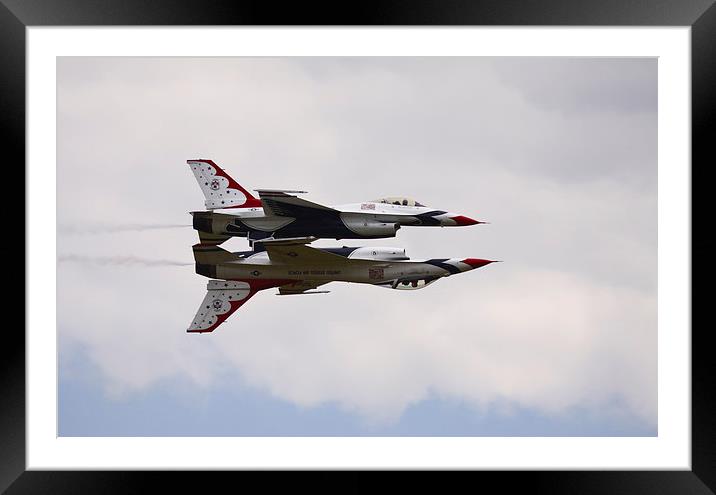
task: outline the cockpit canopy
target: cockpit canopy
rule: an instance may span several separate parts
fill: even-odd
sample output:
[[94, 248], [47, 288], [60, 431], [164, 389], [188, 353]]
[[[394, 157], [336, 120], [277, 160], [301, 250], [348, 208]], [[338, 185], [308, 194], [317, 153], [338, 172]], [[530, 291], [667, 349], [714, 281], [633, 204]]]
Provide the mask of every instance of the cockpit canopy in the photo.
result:
[[405, 206], [409, 206], [424, 207], [424, 205], [418, 202], [413, 199], [405, 197], [388, 197], [374, 200], [374, 202], [379, 203], [391, 204]]
[[393, 289], [406, 290], [415, 290], [423, 288], [432, 283], [436, 281], [440, 277], [428, 277], [430, 278], [416, 279], [418, 280], [403, 279], [399, 279], [393, 282], [391, 286]]

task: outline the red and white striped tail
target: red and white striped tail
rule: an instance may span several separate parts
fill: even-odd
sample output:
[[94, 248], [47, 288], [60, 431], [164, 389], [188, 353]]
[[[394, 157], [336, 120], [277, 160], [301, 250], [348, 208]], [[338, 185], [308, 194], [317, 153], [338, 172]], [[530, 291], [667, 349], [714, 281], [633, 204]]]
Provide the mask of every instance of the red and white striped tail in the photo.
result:
[[186, 160], [201, 189], [205, 196], [205, 205], [207, 209], [238, 208], [246, 208], [261, 207], [262, 203], [232, 178], [222, 169], [211, 160], [206, 159]]
[[253, 296], [259, 291], [288, 284], [293, 284], [297, 281], [289, 280], [210, 280], [207, 285], [207, 292], [190, 326], [187, 330], [188, 333], [205, 333], [212, 332]]

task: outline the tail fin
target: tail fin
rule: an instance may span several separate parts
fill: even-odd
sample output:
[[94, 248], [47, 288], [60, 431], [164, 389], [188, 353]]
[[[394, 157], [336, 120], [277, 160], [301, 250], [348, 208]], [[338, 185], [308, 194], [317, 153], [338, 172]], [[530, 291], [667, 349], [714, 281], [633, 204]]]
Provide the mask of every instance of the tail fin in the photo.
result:
[[205, 205], [207, 209], [237, 208], [248, 208], [255, 207], [259, 208], [263, 205], [260, 200], [256, 198], [232, 178], [222, 169], [211, 160], [205, 159], [187, 160], [187, 161], [200, 187], [206, 198]]
[[192, 333], [204, 333], [213, 331], [233, 313], [246, 302], [256, 293], [247, 282], [237, 281], [210, 280], [207, 285], [207, 292], [187, 332]]
[[[296, 284], [296, 280], [210, 280], [207, 285], [207, 292], [187, 332], [192, 333], [204, 333], [213, 331], [253, 296], [260, 291], [270, 288]], [[322, 284], [318, 282], [316, 286]]]

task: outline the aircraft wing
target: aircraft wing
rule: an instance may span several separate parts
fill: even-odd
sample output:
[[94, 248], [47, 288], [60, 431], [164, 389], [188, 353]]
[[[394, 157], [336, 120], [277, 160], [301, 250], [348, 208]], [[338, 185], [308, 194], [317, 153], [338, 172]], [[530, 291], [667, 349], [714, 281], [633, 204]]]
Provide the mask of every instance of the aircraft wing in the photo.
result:
[[305, 200], [304, 200], [290, 193], [301, 193], [305, 191], [291, 191], [275, 190], [257, 189], [260, 198], [266, 215], [291, 217], [296, 218], [323, 218], [327, 215], [334, 216], [340, 215], [338, 211], [332, 208]]
[[272, 263], [305, 265], [326, 264], [343, 264], [348, 262], [347, 258], [342, 256], [310, 247], [305, 245], [305, 241], [282, 242], [278, 241], [266, 243], [265, 248]]

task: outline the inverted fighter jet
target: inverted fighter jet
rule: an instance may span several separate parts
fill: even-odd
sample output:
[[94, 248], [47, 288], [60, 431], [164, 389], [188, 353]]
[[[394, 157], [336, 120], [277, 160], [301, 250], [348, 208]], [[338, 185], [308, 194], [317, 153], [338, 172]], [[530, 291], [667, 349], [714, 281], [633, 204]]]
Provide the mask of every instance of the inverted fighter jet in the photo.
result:
[[[401, 226], [464, 226], [484, 223], [463, 215], [427, 207], [412, 199], [400, 197], [391, 197], [359, 203], [334, 206], [326, 206], [308, 201], [296, 196], [306, 191], [256, 189], [259, 198], [255, 197], [211, 160], [200, 159], [187, 161], [205, 196], [205, 205], [208, 211], [192, 211], [194, 229], [198, 231], [202, 244], [220, 244], [231, 237], [247, 237], [252, 246], [255, 241], [270, 238], [283, 238], [313, 236], [319, 238], [350, 239], [385, 238], [394, 237]], [[232, 212], [219, 212], [213, 210], [228, 210]]]
[[323, 285], [336, 281], [369, 284], [385, 288], [407, 290], [421, 289], [441, 278], [464, 272], [490, 264], [491, 260], [470, 258], [462, 259], [431, 259], [419, 261], [411, 260], [406, 256], [404, 249], [371, 247], [313, 248], [305, 245], [316, 238], [295, 238], [260, 242], [266, 250], [231, 253], [215, 245], [197, 244], [193, 246], [197, 274], [211, 278], [207, 286], [207, 292], [187, 332], [194, 333], [212, 332], [255, 294], [262, 290], [277, 287], [280, 295], [294, 295], [323, 293], [328, 292], [314, 290]]

